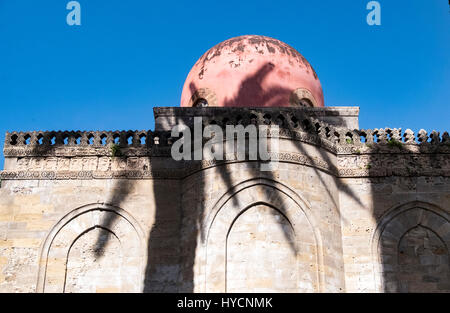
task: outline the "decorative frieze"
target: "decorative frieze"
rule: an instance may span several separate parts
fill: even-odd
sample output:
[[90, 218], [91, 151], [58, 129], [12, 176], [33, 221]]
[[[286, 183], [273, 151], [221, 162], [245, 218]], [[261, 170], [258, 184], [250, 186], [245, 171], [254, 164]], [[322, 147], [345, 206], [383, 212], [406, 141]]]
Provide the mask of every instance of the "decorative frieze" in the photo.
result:
[[[423, 128], [416, 135], [409, 128], [405, 131], [395, 128], [387, 128], [360, 130], [341, 127], [329, 124], [319, 119], [324, 113], [318, 108], [282, 108], [278, 109], [256, 108], [247, 109], [239, 108], [159, 108], [154, 110], [156, 118], [183, 118], [183, 123], [193, 128], [193, 116], [202, 116], [203, 126], [218, 125], [224, 129], [228, 125], [268, 125], [268, 137], [294, 141], [313, 145], [319, 148], [323, 157], [308, 155], [302, 150], [273, 154], [271, 159], [316, 167], [340, 177], [397, 175], [404, 176], [428, 175], [433, 176], [448, 176], [450, 168], [450, 138], [448, 133], [433, 131], [429, 134]], [[96, 173], [82, 176], [88, 178], [110, 178], [120, 172], [122, 176], [131, 177], [153, 178], [157, 172], [159, 177], [181, 178], [195, 171], [229, 162], [236, 162], [235, 156], [229, 156], [223, 161], [189, 161], [177, 162], [172, 159], [170, 152], [172, 143], [179, 139], [171, 137], [170, 129], [154, 131], [88, 131], [12, 132], [6, 134], [4, 154], [7, 159], [16, 159], [16, 163], [1, 174], [2, 179], [25, 179], [30, 176], [36, 179], [47, 179], [65, 177], [80, 177], [78, 173]], [[324, 155], [329, 152], [337, 156], [337, 166], [333, 165]], [[334, 114], [338, 117], [346, 116], [341, 111], [337, 110]], [[155, 156], [160, 161], [154, 165]], [[278, 130], [270, 126], [277, 125]]]

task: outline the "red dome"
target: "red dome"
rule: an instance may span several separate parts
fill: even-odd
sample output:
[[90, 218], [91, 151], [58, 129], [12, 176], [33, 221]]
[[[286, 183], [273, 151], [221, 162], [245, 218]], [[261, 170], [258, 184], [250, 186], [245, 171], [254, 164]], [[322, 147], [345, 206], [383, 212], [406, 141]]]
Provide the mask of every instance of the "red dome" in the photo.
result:
[[292, 47], [278, 40], [269, 37], [252, 35], [246, 35], [229, 39], [215, 46], [206, 52], [195, 64], [188, 75], [183, 88], [181, 100], [181, 107], [199, 106], [207, 102], [207, 106], [232, 107], [266, 107], [307, 106], [324, 107], [324, 100], [320, 82], [313, 68], [303, 56]]

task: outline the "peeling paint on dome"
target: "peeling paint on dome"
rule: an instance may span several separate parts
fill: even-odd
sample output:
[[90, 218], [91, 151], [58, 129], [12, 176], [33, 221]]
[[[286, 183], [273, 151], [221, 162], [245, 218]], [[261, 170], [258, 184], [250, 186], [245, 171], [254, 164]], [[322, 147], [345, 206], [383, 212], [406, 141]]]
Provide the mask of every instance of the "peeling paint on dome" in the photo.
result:
[[274, 106], [290, 106], [291, 95], [295, 90], [302, 89], [309, 91], [308, 95], [314, 98], [311, 102], [318, 106], [324, 106], [323, 95], [321, 85], [316, 73], [310, 64], [297, 50], [285, 43], [269, 37], [253, 35], [246, 35], [226, 40], [209, 49], [195, 64], [191, 70], [184, 84], [181, 101], [181, 106], [192, 106], [192, 98], [196, 91], [203, 88], [213, 91], [217, 101], [214, 105], [221, 106], [255, 107]]

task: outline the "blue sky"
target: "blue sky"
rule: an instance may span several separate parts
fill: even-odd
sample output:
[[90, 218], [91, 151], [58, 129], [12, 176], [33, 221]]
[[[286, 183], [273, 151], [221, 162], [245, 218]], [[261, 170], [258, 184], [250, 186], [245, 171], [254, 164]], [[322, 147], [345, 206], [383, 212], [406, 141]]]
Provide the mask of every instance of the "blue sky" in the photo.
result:
[[[0, 0], [0, 140], [3, 146], [4, 132], [15, 130], [92, 130], [153, 129], [154, 124], [152, 108], [156, 106], [178, 106], [184, 80], [195, 61], [212, 46], [231, 37], [247, 34], [256, 34], [274, 37], [291, 45], [304, 55], [314, 67], [321, 81], [327, 106], [360, 105], [360, 128], [390, 127], [446, 131], [450, 131], [450, 8], [447, 0], [381, 0], [381, 26], [368, 26], [366, 20], [368, 0], [276, 1], [254, 0], [200, 1], [161, 1], [81, 0], [81, 26], [67, 26], [66, 21], [66, 0]], [[0, 153], [0, 169], [3, 165], [3, 157]]]

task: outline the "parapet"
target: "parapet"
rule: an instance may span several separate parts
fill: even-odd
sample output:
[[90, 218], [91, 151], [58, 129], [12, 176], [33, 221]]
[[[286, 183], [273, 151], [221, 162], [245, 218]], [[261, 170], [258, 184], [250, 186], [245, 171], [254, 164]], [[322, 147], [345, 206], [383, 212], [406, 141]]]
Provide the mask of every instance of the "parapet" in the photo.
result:
[[[399, 163], [416, 162], [413, 155], [427, 157], [426, 163], [434, 163], [429, 172], [436, 175], [450, 175], [450, 138], [448, 132], [441, 134], [435, 130], [429, 133], [422, 129], [416, 134], [408, 128], [405, 132], [398, 128], [361, 129], [348, 127], [348, 125], [357, 125], [359, 108], [228, 108], [155, 108], [155, 130], [127, 131], [55, 131], [11, 132], [7, 133], [4, 147], [5, 169], [0, 176], [5, 179], [18, 176], [29, 177], [18, 171], [26, 172], [31, 160], [46, 160], [47, 167], [38, 165], [32, 166], [30, 170], [73, 171], [81, 171], [74, 176], [92, 175], [91, 171], [130, 171], [134, 168], [145, 173], [136, 174], [136, 178], [142, 177], [152, 167], [152, 178], [159, 167], [168, 167], [170, 171], [162, 172], [161, 177], [182, 177], [194, 169], [204, 166], [194, 161], [177, 162], [170, 157], [171, 146], [178, 138], [171, 137], [171, 128], [177, 124], [183, 124], [193, 128], [194, 117], [202, 117], [202, 126], [217, 125], [224, 128], [228, 125], [266, 125], [268, 130], [268, 137], [307, 143], [334, 154], [339, 157], [339, 162], [344, 163], [343, 159], [371, 157], [372, 161], [377, 158], [388, 158], [395, 159], [395, 155], [399, 155], [403, 158]], [[325, 161], [318, 161], [324, 169], [336, 175], [348, 175]], [[383, 175], [386, 171], [364, 171], [353, 169], [362, 176]], [[287, 160], [302, 159], [308, 165], [308, 157], [284, 156]], [[201, 161], [210, 167], [215, 163]], [[156, 161], [153, 157], [164, 157]], [[278, 126], [279, 131], [275, 131], [274, 125]], [[428, 156], [435, 156], [431, 162]], [[104, 177], [117, 177], [112, 174]], [[160, 163], [162, 159], [166, 160], [164, 164]], [[371, 164], [362, 164], [362, 168]]]
[[229, 107], [208, 107], [204, 108], [200, 107], [193, 108], [175, 107], [160, 107], [154, 109], [155, 121], [155, 130], [160, 131], [173, 129], [172, 127], [181, 122], [185, 123], [190, 126], [192, 125], [194, 116], [201, 116], [205, 119], [220, 122], [225, 120], [225, 123], [231, 121], [236, 124], [246, 123], [246, 116], [249, 121], [254, 120], [267, 124], [267, 119], [273, 119], [272, 122], [277, 122], [275, 119], [280, 116], [286, 119], [293, 116], [312, 117], [331, 125], [353, 129], [358, 129], [359, 107], [276, 107], [247, 108]]

